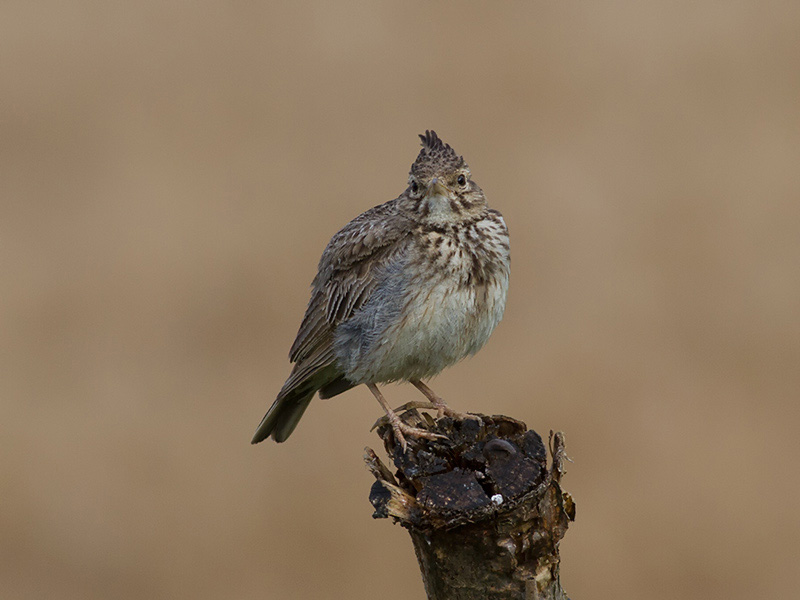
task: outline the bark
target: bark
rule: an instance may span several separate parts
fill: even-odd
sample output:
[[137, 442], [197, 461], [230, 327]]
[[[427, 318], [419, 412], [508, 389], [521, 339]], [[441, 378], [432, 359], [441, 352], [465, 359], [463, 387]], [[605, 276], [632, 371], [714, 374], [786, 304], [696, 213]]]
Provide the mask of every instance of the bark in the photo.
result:
[[406, 423], [446, 436], [442, 441], [410, 438], [405, 453], [395, 441], [392, 429], [386, 422], [377, 430], [396, 469], [394, 475], [369, 447], [364, 458], [376, 479], [370, 494], [375, 518], [392, 518], [410, 532], [429, 600], [568, 600], [559, 580], [559, 543], [576, 511], [572, 498], [559, 487], [564, 468], [564, 436], [560, 432], [550, 435], [551, 465], [547, 465], [547, 452], [540, 436], [521, 422], [508, 417], [478, 415], [480, 419], [455, 420], [447, 417], [435, 421], [429, 416], [411, 408], [400, 416]]

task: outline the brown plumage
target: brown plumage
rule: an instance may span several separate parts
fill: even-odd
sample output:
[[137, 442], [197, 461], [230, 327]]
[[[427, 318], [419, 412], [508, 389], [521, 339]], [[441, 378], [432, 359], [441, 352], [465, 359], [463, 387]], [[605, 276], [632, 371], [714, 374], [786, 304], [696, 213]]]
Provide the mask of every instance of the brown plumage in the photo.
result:
[[430, 433], [401, 424], [375, 384], [400, 380], [412, 381], [441, 413], [455, 413], [421, 381], [480, 349], [503, 315], [509, 272], [509, 244], [507, 228], [499, 212], [489, 209], [482, 191], [472, 180], [465, 160], [431, 130], [420, 137], [423, 147], [411, 168], [408, 187], [399, 197], [362, 213], [333, 236], [320, 259], [309, 304], [289, 356], [295, 367], [256, 431], [253, 444], [271, 436], [280, 443], [290, 436], [315, 393], [327, 399], [364, 382], [384, 408], [399, 440], [404, 444], [404, 434], [431, 437]]

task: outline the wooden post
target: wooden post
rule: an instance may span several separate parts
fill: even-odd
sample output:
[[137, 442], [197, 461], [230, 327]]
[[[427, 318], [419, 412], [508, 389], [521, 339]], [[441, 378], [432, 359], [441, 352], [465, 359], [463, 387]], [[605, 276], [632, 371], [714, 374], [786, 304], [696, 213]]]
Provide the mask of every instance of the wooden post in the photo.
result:
[[364, 458], [376, 479], [370, 494], [375, 519], [391, 517], [410, 532], [429, 600], [568, 600], [559, 581], [559, 543], [575, 513], [573, 499], [559, 487], [565, 460], [563, 432], [550, 435], [552, 461], [548, 468], [547, 452], [540, 436], [521, 422], [505, 416], [476, 415], [479, 419], [454, 420], [446, 417], [435, 421], [428, 415], [411, 408], [400, 415], [406, 423], [444, 435], [447, 439], [433, 441], [409, 437], [406, 453], [396, 443], [391, 426], [384, 423], [377, 430], [396, 469], [394, 475], [369, 447]]

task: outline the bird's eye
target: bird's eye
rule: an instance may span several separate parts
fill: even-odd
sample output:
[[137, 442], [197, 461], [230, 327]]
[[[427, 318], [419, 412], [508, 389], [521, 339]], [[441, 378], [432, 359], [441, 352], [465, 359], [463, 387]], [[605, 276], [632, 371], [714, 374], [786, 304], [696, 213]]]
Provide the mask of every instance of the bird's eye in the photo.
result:
[[466, 178], [464, 174], [460, 174], [457, 179], [457, 183], [461, 186], [464, 186], [466, 183]]
[[419, 188], [418, 189], [418, 184], [415, 180], [411, 182], [411, 187], [412, 193], [417, 193]]

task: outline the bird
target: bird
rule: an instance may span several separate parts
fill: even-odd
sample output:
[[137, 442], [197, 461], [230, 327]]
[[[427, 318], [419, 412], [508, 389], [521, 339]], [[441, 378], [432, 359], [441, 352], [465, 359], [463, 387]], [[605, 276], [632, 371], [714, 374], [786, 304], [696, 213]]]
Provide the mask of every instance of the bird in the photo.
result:
[[377, 384], [410, 381], [428, 400], [425, 407], [438, 410], [437, 416], [466, 416], [452, 409], [423, 382], [482, 348], [504, 315], [510, 270], [510, 248], [508, 228], [500, 212], [489, 207], [464, 158], [430, 129], [420, 136], [422, 147], [410, 170], [407, 187], [398, 197], [361, 213], [333, 236], [320, 258], [307, 309], [288, 357], [294, 368], [254, 434], [253, 445], [270, 437], [282, 443], [291, 435], [316, 393], [322, 399], [330, 398], [364, 383], [383, 408], [397, 440], [405, 450], [407, 436], [433, 439], [442, 436], [405, 424], [390, 407]]

